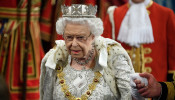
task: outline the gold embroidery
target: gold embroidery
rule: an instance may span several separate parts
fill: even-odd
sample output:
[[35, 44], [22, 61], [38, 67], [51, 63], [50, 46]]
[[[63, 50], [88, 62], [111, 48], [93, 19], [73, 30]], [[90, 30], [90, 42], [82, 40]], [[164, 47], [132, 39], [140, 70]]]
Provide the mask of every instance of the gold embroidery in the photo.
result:
[[175, 98], [174, 99], [175, 95], [175, 91], [173, 82], [165, 82], [167, 86], [168, 90], [167, 100], [174, 100]]
[[138, 48], [132, 47], [131, 50], [127, 50], [128, 54], [129, 54], [132, 61], [132, 63], [136, 72], [150, 72], [148, 73], [152, 72], [152, 71], [151, 67], [145, 67], [145, 64], [150, 63], [154, 60], [150, 57], [145, 57], [146, 54], [150, 54], [152, 52], [151, 48], [144, 48], [142, 44], [140, 47], [141, 48]]
[[67, 84], [66, 83], [65, 79], [64, 78], [65, 75], [63, 71], [62, 72], [63, 68], [62, 67], [57, 65], [58, 69], [57, 67], [57, 73], [58, 71], [57, 77], [59, 78], [59, 82], [61, 86], [61, 89], [64, 93], [66, 97], [70, 100], [87, 100], [88, 98], [92, 93], [95, 89], [97, 84], [99, 83], [99, 79], [100, 79], [102, 75], [101, 74], [99, 71], [93, 73], [95, 74], [95, 75], [92, 83], [90, 84], [89, 85], [89, 89], [84, 93], [86, 94], [84, 94], [80, 97], [76, 97], [71, 94], [68, 89], [69, 88]]
[[[0, 14], [0, 18], [6, 18], [14, 20], [16, 20], [20, 19], [22, 21], [26, 21], [27, 11], [27, 9], [26, 8], [22, 8], [18, 9], [19, 8], [14, 8], [0, 7], [0, 13], [4, 13], [2, 14]], [[31, 17], [30, 19], [33, 21], [35, 21], [39, 19], [39, 13], [40, 9], [37, 7], [33, 8], [31, 10], [31, 15], [34, 15], [32, 16]]]
[[151, 63], [152, 62], [152, 58], [150, 57], [145, 57], [144, 62], [145, 63]]
[[148, 10], [147, 11], [147, 12], [149, 16], [151, 12]]
[[151, 0], [151, 2], [145, 7], [148, 8], [153, 4], [153, 1]]
[[151, 67], [144, 67], [142, 71], [142, 72], [146, 72], [151, 73], [152, 71]]
[[133, 64], [134, 68], [136, 72], [141, 72], [141, 59], [140, 61], [141, 57], [140, 52], [140, 48], [138, 48], [132, 47], [131, 50], [127, 50], [128, 54], [129, 54]]
[[141, 65], [142, 71], [140, 72], [146, 72], [151, 73], [152, 71], [151, 67], [147, 67], [149, 66], [145, 67], [146, 62], [147, 63], [151, 63], [152, 62], [152, 58], [150, 57], [145, 57], [145, 54], [150, 54], [152, 52], [151, 48], [144, 48], [142, 44], [141, 47], [141, 52], [142, 60], [141, 58], [142, 62], [142, 67]]
[[144, 50], [144, 54], [149, 54], [153, 51], [149, 48], [145, 48]]
[[[16, 31], [18, 32], [13, 32], [12, 30], [13, 35], [12, 33], [11, 40], [12, 38], [10, 45], [11, 43], [10, 47], [12, 48], [10, 51], [12, 55], [9, 61], [10, 63], [10, 77], [9, 75], [10, 79], [10, 83], [9, 85], [11, 94], [12, 93], [20, 93], [20, 92], [22, 88], [23, 87], [15, 85], [15, 81], [13, 80], [15, 80], [14, 76], [16, 72], [14, 70], [14, 66], [13, 68], [14, 62], [14, 54], [16, 51], [15, 52], [17, 45], [16, 47], [18, 39], [19, 38], [17, 33], [18, 33], [19, 30]], [[34, 85], [36, 86], [28, 86], [26, 87], [27, 93], [37, 93], [39, 92], [39, 88], [38, 85]], [[36, 69], [34, 73], [35, 73], [35, 76], [31, 77], [26, 76], [28, 77], [28, 80], [36, 79], [39, 78], [39, 74], [38, 69], [37, 67], [32, 67]], [[21, 61], [21, 64], [19, 68], [20, 68], [20, 80], [23, 80], [22, 75], [23, 75], [22, 72], [23, 67], [23, 63]], [[24, 48], [20, 48], [21, 50], [21, 57], [23, 57]], [[21, 27], [23, 25], [22, 23]], [[21, 44], [23, 43], [22, 41]]]
[[169, 70], [168, 73], [173, 74], [173, 80], [175, 80], [175, 70]]

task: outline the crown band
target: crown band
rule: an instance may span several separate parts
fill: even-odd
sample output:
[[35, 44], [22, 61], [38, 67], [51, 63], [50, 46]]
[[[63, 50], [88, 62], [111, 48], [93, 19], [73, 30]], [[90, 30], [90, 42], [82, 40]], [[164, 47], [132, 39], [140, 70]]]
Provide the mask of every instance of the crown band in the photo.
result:
[[72, 6], [64, 6], [66, 5], [62, 6], [61, 5], [62, 13], [63, 15], [61, 16], [65, 17], [80, 18], [95, 18], [96, 16], [97, 8], [96, 4], [95, 6], [90, 5], [86, 6], [88, 5], [74, 4], [70, 5]]

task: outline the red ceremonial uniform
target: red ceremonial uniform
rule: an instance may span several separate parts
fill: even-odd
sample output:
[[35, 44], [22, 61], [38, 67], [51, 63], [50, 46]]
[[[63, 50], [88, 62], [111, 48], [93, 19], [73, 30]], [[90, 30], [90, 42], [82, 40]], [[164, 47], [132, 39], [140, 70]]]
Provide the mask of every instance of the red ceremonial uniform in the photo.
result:
[[[136, 72], [148, 72], [154, 75], [157, 80], [160, 81], [166, 81], [167, 79], [167, 75], [168, 73], [173, 74], [173, 79], [175, 79], [175, 40], [174, 42], [175, 36], [175, 16], [173, 12], [173, 11], [168, 8], [161, 6], [154, 2], [148, 6], [147, 9], [151, 22], [153, 30], [154, 42], [155, 43], [147, 44], [143, 44], [138, 48], [132, 47], [124, 43], [122, 43], [123, 47], [127, 50], [131, 58]], [[115, 39], [117, 42], [117, 38], [122, 21], [129, 8], [129, 4], [128, 3], [120, 7], [116, 8], [115, 8], [113, 16], [114, 16], [115, 30]], [[112, 38], [112, 26], [108, 15], [104, 23], [104, 32], [103, 36], [105, 37]]]
[[[25, 65], [24, 60], [26, 48], [25, 49], [26, 35], [26, 29], [27, 7], [28, 3], [27, 0], [20, 0], [20, 2], [17, 0], [1, 0], [0, 3], [0, 23], [1, 21], [0, 27], [1, 31], [0, 38], [0, 74], [2, 74], [5, 78], [8, 85], [11, 96], [11, 100], [20, 100], [22, 95], [22, 87], [24, 82], [23, 79], [23, 66]], [[30, 16], [30, 25], [29, 23], [30, 29], [29, 28], [30, 33], [28, 43], [29, 45], [27, 54], [28, 56], [26, 60], [27, 60], [27, 68], [26, 93], [26, 100], [39, 100], [39, 77], [40, 65], [43, 54], [44, 56], [40, 40], [40, 29], [39, 25], [40, 9], [41, 4], [40, 0], [34, 1], [32, 0]]]

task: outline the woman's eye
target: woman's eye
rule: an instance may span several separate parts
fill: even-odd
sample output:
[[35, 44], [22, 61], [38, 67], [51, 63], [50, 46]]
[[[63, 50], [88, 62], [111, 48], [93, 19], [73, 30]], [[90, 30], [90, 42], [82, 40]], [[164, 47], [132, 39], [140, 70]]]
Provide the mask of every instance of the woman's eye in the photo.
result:
[[70, 36], [67, 36], [67, 39], [72, 39], [74, 37]]
[[83, 36], [79, 36], [78, 35], [77, 39], [81, 40], [85, 38]]

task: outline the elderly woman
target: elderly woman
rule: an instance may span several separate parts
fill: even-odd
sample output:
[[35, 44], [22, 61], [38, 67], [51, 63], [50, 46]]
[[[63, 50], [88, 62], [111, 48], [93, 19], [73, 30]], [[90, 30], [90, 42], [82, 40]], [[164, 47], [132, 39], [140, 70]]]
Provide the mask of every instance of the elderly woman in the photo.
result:
[[104, 38], [100, 36], [103, 32], [103, 24], [100, 18], [95, 17], [97, 7], [89, 5], [90, 6], [76, 4], [69, 7], [65, 6], [62, 6], [63, 17], [59, 18], [56, 24], [57, 33], [62, 34], [65, 40], [56, 40], [56, 46], [47, 53], [43, 59], [41, 65], [40, 88], [40, 94], [41, 100], [117, 100], [128, 100], [132, 99], [131, 92], [131, 88], [129, 84], [130, 78], [130, 74], [135, 73], [129, 57], [126, 51], [122, 47], [119, 43], [110, 39]]

